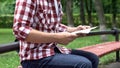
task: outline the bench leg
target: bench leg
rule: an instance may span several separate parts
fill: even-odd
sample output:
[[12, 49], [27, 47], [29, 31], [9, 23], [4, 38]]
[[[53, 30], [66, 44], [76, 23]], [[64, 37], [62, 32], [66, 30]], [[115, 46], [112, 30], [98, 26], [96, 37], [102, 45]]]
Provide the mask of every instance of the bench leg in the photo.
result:
[[119, 52], [120, 51], [116, 51], [116, 61], [119, 62], [120, 61]]

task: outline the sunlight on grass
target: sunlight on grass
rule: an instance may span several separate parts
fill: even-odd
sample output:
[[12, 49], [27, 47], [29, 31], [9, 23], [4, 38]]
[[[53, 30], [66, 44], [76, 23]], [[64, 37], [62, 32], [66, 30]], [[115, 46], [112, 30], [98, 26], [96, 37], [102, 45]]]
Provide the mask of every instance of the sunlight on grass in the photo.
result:
[[15, 38], [13, 34], [12, 29], [4, 29], [0, 28], [0, 44], [6, 43], [13, 42]]
[[113, 53], [111, 53], [104, 56], [100, 58], [100, 63], [98, 64], [107, 64], [113, 62], [115, 62], [116, 58], [115, 52]]
[[18, 53], [14, 51], [15, 52], [10, 52], [2, 54], [0, 54], [0, 68], [17, 68], [17, 67], [20, 63], [18, 55]]

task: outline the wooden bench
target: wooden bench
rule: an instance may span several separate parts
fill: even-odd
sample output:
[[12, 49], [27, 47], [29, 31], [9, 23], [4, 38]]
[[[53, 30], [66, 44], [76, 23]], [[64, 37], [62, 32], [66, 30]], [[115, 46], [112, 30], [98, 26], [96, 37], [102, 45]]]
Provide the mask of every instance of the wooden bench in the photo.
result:
[[[112, 52], [119, 51], [120, 49], [120, 42], [117, 42], [113, 41], [111, 42], [107, 42], [94, 45], [84, 47], [80, 48], [77, 48], [77, 50], [82, 50], [94, 53], [95, 54], [99, 57], [101, 57]], [[18, 68], [23, 68], [20, 66], [18, 66]], [[117, 58], [117, 62], [119, 59], [120, 58]]]
[[[80, 48], [76, 48], [79, 50], [82, 50], [91, 52], [95, 54], [99, 57], [101, 57], [112, 52], [119, 51], [120, 49], [120, 41], [115, 42], [117, 41], [113, 41], [111, 42], [107, 42], [94, 45], [92, 45]], [[13, 51], [19, 48], [19, 43], [18, 42], [14, 42], [12, 43], [1, 45], [0, 46], [0, 53], [8, 52], [9, 51]], [[116, 60], [119, 61], [119, 54]], [[18, 66], [18, 68], [23, 68], [20, 66]]]
[[120, 42], [117, 42], [113, 41], [111, 42], [107, 42], [98, 44], [85, 47], [79, 48], [78, 49], [78, 50], [82, 50], [91, 52], [95, 54], [99, 57], [101, 57], [107, 54], [115, 51], [119, 51], [120, 49]]

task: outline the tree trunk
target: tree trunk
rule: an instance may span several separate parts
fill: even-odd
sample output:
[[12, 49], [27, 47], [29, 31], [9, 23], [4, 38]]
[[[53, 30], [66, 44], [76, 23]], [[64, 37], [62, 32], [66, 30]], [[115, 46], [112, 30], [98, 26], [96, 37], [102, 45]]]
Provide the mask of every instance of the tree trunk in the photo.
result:
[[[106, 30], [106, 22], [104, 14], [104, 11], [102, 5], [101, 0], [93, 0], [94, 2], [97, 13], [99, 19], [100, 25], [100, 31], [102, 31]], [[107, 40], [107, 36], [106, 35], [102, 35], [101, 38], [102, 41], [106, 41]]]
[[112, 28], [113, 28], [117, 27], [116, 18], [117, 9], [116, 6], [116, 0], [112, 0]]
[[93, 26], [92, 19], [92, 14], [91, 16], [92, 8], [92, 0], [85, 0], [86, 12], [87, 10], [88, 18], [88, 24], [91, 26]]
[[72, 0], [67, 0], [66, 3], [66, 10], [67, 18], [68, 26], [69, 26], [73, 27], [74, 25], [73, 15], [73, 11], [72, 8], [73, 4]]
[[84, 5], [84, 1], [82, 0], [80, 0], [80, 19], [82, 23], [82, 25], [85, 25], [86, 23], [85, 18]]

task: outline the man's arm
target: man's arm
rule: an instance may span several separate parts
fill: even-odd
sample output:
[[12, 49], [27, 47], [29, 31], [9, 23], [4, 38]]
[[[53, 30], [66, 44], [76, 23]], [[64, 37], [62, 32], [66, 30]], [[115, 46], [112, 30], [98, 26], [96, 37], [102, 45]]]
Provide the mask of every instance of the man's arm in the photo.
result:
[[31, 24], [34, 23], [33, 18], [33, 17], [35, 13], [36, 4], [36, 0], [17, 0], [16, 5], [15, 11], [14, 18], [13, 30], [15, 35], [18, 40], [29, 42], [34, 43], [49, 43], [54, 42], [62, 44], [67, 44], [73, 40], [77, 37], [77, 35], [66, 32], [56, 33], [47, 33], [39, 31], [36, 30], [31, 27]]
[[28, 35], [26, 39], [27, 42], [38, 43], [52, 43], [53, 42], [66, 45], [67, 44], [74, 40], [74, 39], [78, 37], [76, 34], [69, 33], [67, 32], [53, 33], [47, 33], [39, 31], [32, 29]]
[[33, 17], [35, 13], [36, 4], [36, 0], [17, 0], [16, 3], [14, 14], [14, 18], [13, 29], [14, 34], [17, 39], [20, 40], [24, 41], [25, 39], [28, 35], [32, 29], [31, 27], [30, 27], [33, 22]]

